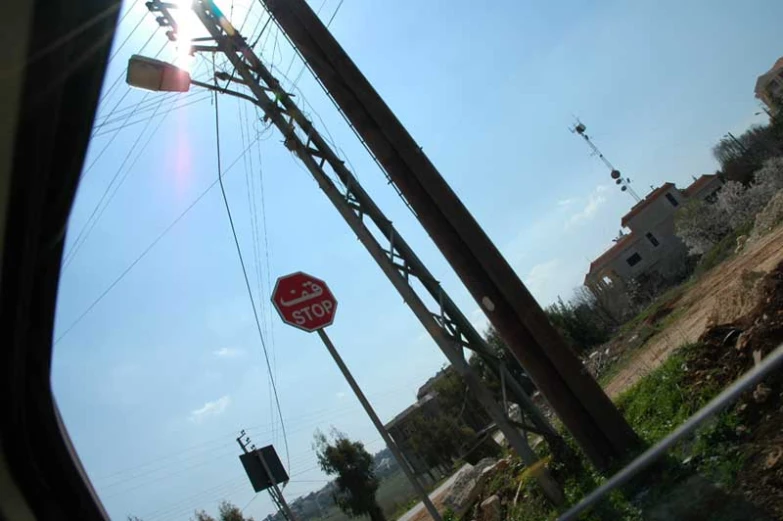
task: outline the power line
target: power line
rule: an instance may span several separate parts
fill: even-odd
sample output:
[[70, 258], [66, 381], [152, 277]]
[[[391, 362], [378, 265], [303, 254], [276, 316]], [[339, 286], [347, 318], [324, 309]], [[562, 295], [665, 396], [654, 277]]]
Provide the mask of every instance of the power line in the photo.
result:
[[239, 485], [246, 486], [246, 475], [239, 477], [235, 477], [219, 484], [202, 490], [161, 507], [154, 510], [143, 513], [140, 517], [146, 521], [150, 521], [167, 516], [185, 507], [190, 508], [194, 501], [203, 501], [206, 496], [221, 496], [235, 490]]
[[131, 31], [125, 38], [120, 45], [116, 48], [114, 52], [109, 59], [109, 64], [116, 57], [124, 46], [130, 39], [136, 31], [146, 18], [146, 12], [142, 16], [137, 23]]
[[[90, 234], [99, 221], [109, 204], [129, 175], [136, 161], [134, 161], [121, 177], [122, 171], [146, 132], [155, 115], [162, 105], [164, 100], [162, 98], [156, 108], [152, 116], [148, 118], [144, 127], [134, 142], [101, 196], [85, 224], [82, 228], [65, 258], [63, 265], [63, 270], [67, 268], [76, 256], [81, 248], [85, 243]], [[139, 157], [150, 140], [149, 138], [144, 144], [139, 152]]]
[[223, 199], [241, 266], [246, 287], [253, 311], [255, 321], [261, 342], [268, 373], [270, 380], [271, 380], [281, 426], [286, 452], [286, 457], [288, 461], [288, 466], [290, 469], [290, 454], [286, 432], [276, 384], [272, 371], [268, 353], [257, 310], [254, 300], [246, 268], [226, 194], [221, 169], [220, 143], [219, 122], [219, 104], [217, 91], [215, 91], [215, 118], [218, 179]]
[[[107, 130], [100, 132], [93, 136], [94, 138], [122, 130], [135, 125], [146, 122], [149, 118], [145, 117], [137, 120], [122, 124]], [[181, 103], [175, 106], [173, 110], [176, 110], [190, 106], [210, 98], [209, 94], [199, 97], [194, 96], [194, 99], [186, 103]]]
[[[103, 147], [96, 157], [92, 161], [80, 174], [80, 181], [84, 180], [90, 171], [97, 163], [117, 136], [116, 132]], [[118, 102], [114, 106], [106, 117], [108, 119], [131, 91], [130, 89], [126, 89]], [[148, 45], [154, 35], [158, 31], [156, 29], [142, 47], [139, 52], [142, 52], [144, 48]], [[96, 134], [95, 129], [93, 129], [91, 135], [91, 139], [104, 134]], [[163, 48], [161, 48], [155, 56], [159, 55]], [[128, 116], [129, 119], [132, 114], [132, 111]], [[121, 78], [123, 73], [117, 78]], [[117, 131], [123, 127], [119, 127]]]
[[[215, 180], [177, 217], [143, 250], [141, 254], [134, 259], [120, 274], [66, 329], [66, 330], [57, 337], [54, 342], [55, 346], [60, 341], [82, 320], [87, 316], [90, 312], [150, 251], [183, 217], [199, 202], [206, 196], [208, 192], [219, 183]], [[239, 155], [226, 170], [225, 175], [238, 162], [242, 155]], [[246, 153], [247, 149], [241, 153]]]
[[144, 103], [138, 106], [132, 107], [126, 107], [117, 111], [113, 115], [115, 118], [106, 117], [97, 121], [93, 128], [94, 132], [109, 124], [123, 120], [129, 111], [136, 115], [151, 111], [160, 99], [158, 98], [165, 98], [167, 101], [176, 99], [178, 100], [191, 98], [199, 94], [204, 94], [203, 91], [194, 90], [185, 94], [177, 93], [163, 93], [157, 98]]
[[242, 507], [241, 512], [244, 513], [244, 512], [255, 500], [259, 495], [256, 492], [251, 499]]

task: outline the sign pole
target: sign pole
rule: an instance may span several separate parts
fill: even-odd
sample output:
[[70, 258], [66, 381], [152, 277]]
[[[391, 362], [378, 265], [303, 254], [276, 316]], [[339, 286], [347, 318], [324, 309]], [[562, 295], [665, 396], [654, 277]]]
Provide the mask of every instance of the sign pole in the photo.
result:
[[318, 334], [365, 410], [386, 444], [403, 470], [427, 509], [434, 521], [442, 521], [441, 517], [428, 495], [412, 471], [408, 466], [400, 450], [387, 431], [364, 394], [355, 380], [331, 341], [324, 329], [318, 329]]

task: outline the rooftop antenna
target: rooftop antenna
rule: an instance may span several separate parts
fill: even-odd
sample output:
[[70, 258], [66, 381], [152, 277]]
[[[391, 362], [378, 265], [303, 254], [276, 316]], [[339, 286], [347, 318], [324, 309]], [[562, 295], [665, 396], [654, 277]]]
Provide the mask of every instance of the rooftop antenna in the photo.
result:
[[642, 200], [635, 191], [630, 186], [631, 181], [630, 178], [623, 178], [619, 170], [614, 167], [597, 147], [586, 133], [586, 126], [577, 118], [574, 126], [569, 129], [573, 133], [580, 135], [585, 141], [592, 151], [594, 155], [598, 156], [599, 158], [610, 171], [610, 176], [620, 188], [621, 192], [628, 192], [634, 199], [637, 203]]

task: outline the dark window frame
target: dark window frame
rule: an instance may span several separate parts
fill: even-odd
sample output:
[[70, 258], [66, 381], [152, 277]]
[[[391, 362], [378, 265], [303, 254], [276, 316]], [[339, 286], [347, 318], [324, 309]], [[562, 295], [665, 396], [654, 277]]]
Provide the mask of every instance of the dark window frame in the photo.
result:
[[673, 207], [677, 207], [680, 204], [674, 196], [670, 193], [666, 193], [665, 196], [666, 198]]
[[652, 245], [654, 247], [658, 247], [660, 244], [659, 240], [656, 238], [652, 232], [647, 232], [645, 236]]
[[626, 263], [631, 267], [633, 267], [638, 264], [643, 260], [641, 256], [637, 251], [630, 256], [626, 259]]

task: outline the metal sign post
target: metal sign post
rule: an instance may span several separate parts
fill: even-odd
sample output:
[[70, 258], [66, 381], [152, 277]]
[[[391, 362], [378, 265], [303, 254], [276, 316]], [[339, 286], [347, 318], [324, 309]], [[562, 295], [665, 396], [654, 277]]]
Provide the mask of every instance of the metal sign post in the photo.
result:
[[[297, 273], [279, 278], [272, 296], [272, 301], [285, 323], [309, 332], [316, 331], [377, 430], [402, 469], [434, 521], [442, 521], [441, 517], [428, 495], [408, 465], [401, 451], [386, 429], [323, 328], [332, 323], [337, 302], [327, 285], [321, 280], [301, 272]], [[319, 304], [330, 311], [328, 316], [317, 317], [312, 309], [309, 320], [303, 313], [295, 314], [299, 310]]]

